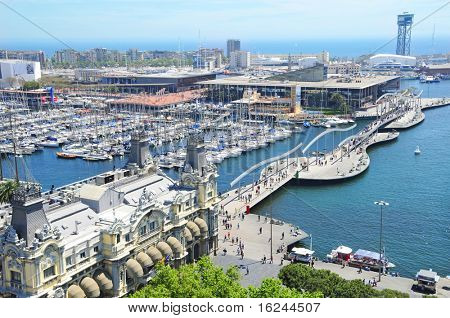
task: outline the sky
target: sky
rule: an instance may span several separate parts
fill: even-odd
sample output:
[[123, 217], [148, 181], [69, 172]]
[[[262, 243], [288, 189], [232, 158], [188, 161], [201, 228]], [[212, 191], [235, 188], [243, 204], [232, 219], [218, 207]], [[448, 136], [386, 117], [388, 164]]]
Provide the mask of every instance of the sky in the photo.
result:
[[[189, 50], [194, 43], [202, 43], [206, 46], [213, 46], [218, 43], [224, 43], [227, 38], [240, 38], [243, 43], [271, 41], [290, 42], [295, 46], [303, 41], [328, 41], [372, 39], [388, 40], [396, 36], [396, 15], [405, 11], [414, 13], [417, 22], [447, 2], [440, 0], [314, 0], [163, 0], [0, 0], [0, 43], [22, 43], [52, 42], [61, 47], [63, 45], [6, 7], [2, 3], [6, 4], [47, 31], [52, 35], [70, 46], [84, 42], [102, 45], [120, 42], [136, 43], [149, 42], [170, 43], [174, 46], [185, 46]], [[418, 39], [426, 39], [430, 42], [435, 27], [435, 42], [447, 42], [450, 38], [450, 4], [414, 28], [413, 36]]]

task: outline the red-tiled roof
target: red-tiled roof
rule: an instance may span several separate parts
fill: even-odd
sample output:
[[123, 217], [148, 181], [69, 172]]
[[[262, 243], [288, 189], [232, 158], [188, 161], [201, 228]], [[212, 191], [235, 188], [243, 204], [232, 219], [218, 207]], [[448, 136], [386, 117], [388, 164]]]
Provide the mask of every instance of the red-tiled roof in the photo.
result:
[[130, 104], [134, 105], [155, 106], [159, 107], [193, 101], [194, 100], [201, 97], [205, 91], [205, 89], [200, 89], [196, 90], [193, 90], [176, 93], [173, 93], [161, 95], [138, 95], [134, 96], [111, 101], [110, 104]]

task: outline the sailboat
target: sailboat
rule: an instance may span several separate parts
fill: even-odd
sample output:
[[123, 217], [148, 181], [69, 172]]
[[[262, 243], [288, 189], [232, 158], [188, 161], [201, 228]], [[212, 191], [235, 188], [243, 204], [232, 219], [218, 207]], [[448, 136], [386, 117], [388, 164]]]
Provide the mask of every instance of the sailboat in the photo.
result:
[[416, 155], [422, 154], [421, 153], [419, 146], [417, 146], [414, 152], [415, 156]]

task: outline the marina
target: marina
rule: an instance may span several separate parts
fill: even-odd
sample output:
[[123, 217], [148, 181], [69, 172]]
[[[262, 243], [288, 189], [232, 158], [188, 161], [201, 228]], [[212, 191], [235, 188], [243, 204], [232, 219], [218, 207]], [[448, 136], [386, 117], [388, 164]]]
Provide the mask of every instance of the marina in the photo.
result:
[[[276, 192], [297, 191], [296, 187], [308, 181], [325, 181], [352, 178], [366, 171], [371, 161], [366, 149], [372, 145], [397, 139], [400, 133], [394, 131], [386, 132], [378, 131], [379, 126], [386, 125], [384, 121], [364, 131], [359, 121], [358, 128], [362, 137], [355, 146], [346, 148], [338, 145], [350, 140], [355, 128], [347, 132], [334, 132], [332, 140], [326, 136], [311, 146], [310, 157], [298, 157], [294, 155], [271, 164], [264, 169], [253, 172], [243, 179], [241, 184], [246, 184], [250, 176], [253, 180], [250, 184], [223, 194], [221, 205], [233, 215], [246, 212], [249, 208], [252, 213], [263, 214], [266, 206], [276, 204], [281, 195]], [[326, 127], [302, 127], [301, 131], [283, 128], [274, 131], [259, 125], [252, 125], [249, 121], [247, 125], [237, 125], [232, 126], [233, 138], [227, 132], [227, 127], [213, 130], [205, 138], [206, 149], [210, 151], [223, 147], [220, 151], [228, 150], [230, 160], [219, 165], [219, 173], [225, 177], [219, 179], [219, 191], [228, 188], [231, 176], [228, 172], [235, 163], [244, 160], [249, 164], [261, 156], [261, 152], [269, 151], [273, 154], [274, 149], [283, 149], [283, 144], [288, 145], [288, 151], [300, 142], [305, 144], [312, 141], [313, 137], [326, 131]], [[69, 158], [80, 155], [69, 151], [70, 143], [61, 147], [44, 147], [43, 151], [18, 159], [29, 165], [41, 161], [43, 156], [54, 161], [65, 171], [65, 179], [56, 174], [52, 179], [46, 171], [45, 165], [41, 167], [42, 177], [34, 169], [33, 178], [44, 178], [43, 186], [47, 189], [63, 185], [62, 180], [66, 180], [73, 173], [73, 181], [87, 177], [111, 168], [122, 166], [127, 160], [126, 147], [123, 154], [109, 158], [104, 162], [94, 157], [86, 162], [88, 166], [79, 159], [73, 160], [55, 159], [62, 156]], [[162, 168], [182, 167], [182, 164], [167, 164], [164, 158], [171, 157], [170, 153], [181, 162], [186, 153], [182, 150], [185, 144], [180, 140], [175, 148], [174, 140], [163, 143], [158, 150], [158, 145], [153, 145], [150, 150]], [[257, 138], [254, 142], [254, 154], [250, 155], [250, 150], [233, 153], [233, 147], [252, 145], [252, 136], [264, 136], [266, 142], [259, 145], [267, 145], [259, 150]], [[124, 119], [115, 126], [119, 135], [123, 134], [121, 127], [138, 125], [137, 118], [121, 115]], [[89, 116], [85, 121], [93, 123], [90, 129], [92, 137], [85, 139], [89, 142], [100, 131], [104, 131], [105, 127], [95, 122], [95, 116]], [[388, 118], [389, 122], [396, 123], [418, 111], [414, 110]], [[423, 109], [429, 109], [431, 105], [440, 106], [443, 100], [431, 100], [424, 103]], [[169, 132], [171, 126], [164, 123], [159, 130]], [[285, 220], [286, 215], [274, 210], [278, 218]], [[13, 167], [10, 163], [8, 170], [4, 175], [13, 174]], [[324, 255], [323, 247], [319, 245], [317, 255]], [[166, 170], [171, 175], [176, 177], [176, 170]], [[26, 169], [19, 169], [21, 174], [26, 178]], [[255, 185], [254, 181], [263, 176], [260, 182]], [[210, 162], [214, 162], [210, 156], [207, 151], [207, 157]], [[160, 148], [173, 150], [164, 153]], [[71, 146], [77, 150], [77, 142]], [[296, 186], [293, 185], [292, 179], [296, 180]], [[398, 269], [402, 273], [402, 263]], [[55, 168], [50, 164], [47, 169]], [[71, 166], [76, 169], [66, 169]], [[323, 155], [319, 150], [324, 149]], [[271, 143], [270, 136], [274, 136]], [[327, 161], [327, 165], [322, 164]]]
[[[348, 307], [355, 316], [438, 316], [448, 311], [450, 296], [450, 22], [450, 1], [357, 2], [253, 1], [100, 1], [82, 5], [76, 2], [46, 1], [0, 1], [2, 21], [7, 31], [0, 44], [0, 289], [1, 313], [8, 317], [24, 311], [26, 315], [47, 316], [50, 309], [71, 316], [131, 316], [142, 313], [171, 316], [290, 316], [307, 314], [330, 317]], [[85, 299], [80, 307], [71, 298]], [[33, 303], [19, 308], [18, 303]]]

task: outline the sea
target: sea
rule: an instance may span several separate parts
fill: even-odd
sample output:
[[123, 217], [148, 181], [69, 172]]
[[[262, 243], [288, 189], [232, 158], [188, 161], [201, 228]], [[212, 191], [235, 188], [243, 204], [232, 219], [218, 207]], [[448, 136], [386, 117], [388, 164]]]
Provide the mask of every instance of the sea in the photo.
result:
[[[299, 37], [288, 40], [275, 40], [241, 39], [241, 49], [249, 51], [253, 54], [288, 54], [317, 53], [323, 51], [329, 51], [331, 57], [352, 58], [367, 54], [388, 53], [394, 54], [396, 50], [396, 42], [391, 38], [367, 38], [341, 39], [337, 38], [321, 39], [304, 39]], [[36, 37], [25, 41], [21, 40], [3, 39], [0, 45], [0, 49], [19, 50], [41, 50], [45, 52], [47, 57], [51, 57], [58, 50], [70, 48], [80, 51], [88, 50], [94, 48], [104, 48], [125, 51], [132, 47], [141, 50], [193, 51], [198, 49], [200, 45], [198, 40], [178, 39], [159, 40], [143, 39], [135, 40], [131, 39], [115, 40], [93, 40], [85, 39], [81, 40], [61, 39], [62, 43], [53, 39], [40, 39]], [[411, 55], [433, 54], [450, 51], [450, 37], [436, 35], [434, 41], [431, 37], [413, 37], [411, 43]], [[226, 41], [202, 39], [201, 46], [212, 48], [222, 48], [226, 52]]]
[[[442, 275], [450, 275], [450, 106], [425, 110], [426, 119], [418, 126], [402, 131], [396, 141], [368, 148], [372, 164], [362, 175], [342, 183], [313, 185], [290, 184], [275, 192], [271, 197], [252, 209], [252, 213], [267, 215], [272, 212], [273, 217], [298, 226], [312, 236], [312, 247], [318, 257], [323, 258], [334, 248], [345, 244], [354, 250], [363, 249], [378, 251], [380, 234], [380, 208], [373, 203], [382, 199], [390, 204], [383, 211], [383, 245], [387, 256], [402, 276], [413, 277], [418, 270], [431, 268]], [[45, 150], [19, 159], [20, 177], [40, 182], [45, 190], [78, 181], [106, 171], [124, 166], [128, 157], [102, 162], [90, 162], [79, 159], [73, 160], [58, 159], [55, 154], [59, 149], [46, 148]], [[235, 158], [227, 159], [218, 166], [219, 175], [218, 182], [219, 191], [224, 192], [231, 189], [230, 183], [244, 171], [263, 160], [285, 152], [301, 143], [305, 145], [324, 129], [311, 127], [285, 140]], [[416, 80], [402, 80], [401, 88], [414, 87], [423, 91], [423, 97], [450, 97], [450, 81], [443, 81], [439, 83], [423, 84]], [[310, 151], [322, 151], [334, 148], [341, 140], [363, 128], [369, 121], [357, 121], [357, 126], [349, 131], [328, 134], [311, 147]], [[4, 175], [11, 176], [14, 170], [12, 160], [3, 160]], [[259, 169], [242, 179], [241, 184], [246, 184], [258, 179]], [[173, 170], [165, 170], [168, 175], [176, 179], [180, 174]], [[421, 155], [414, 155], [415, 146], [420, 146]], [[310, 245], [311, 239], [304, 243]]]

